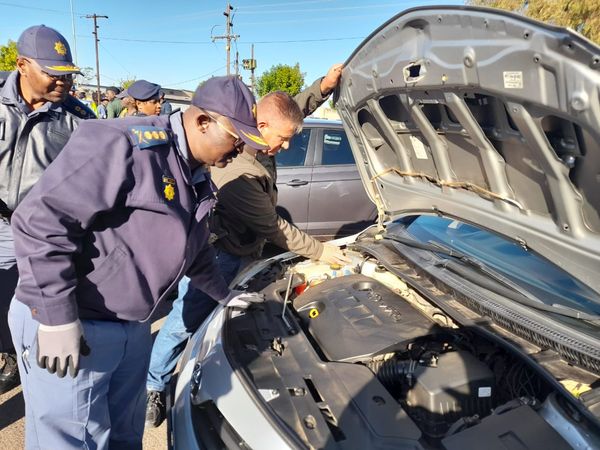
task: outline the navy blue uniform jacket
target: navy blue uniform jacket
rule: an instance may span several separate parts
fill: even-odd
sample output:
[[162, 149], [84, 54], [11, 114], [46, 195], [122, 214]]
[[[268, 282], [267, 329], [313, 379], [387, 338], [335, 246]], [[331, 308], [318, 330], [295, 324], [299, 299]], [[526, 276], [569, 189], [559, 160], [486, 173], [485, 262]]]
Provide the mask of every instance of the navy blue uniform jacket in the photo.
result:
[[13, 215], [12, 222], [20, 280], [15, 297], [30, 307], [35, 320], [48, 325], [71, 323], [78, 318], [86, 319], [142, 321], [148, 318], [156, 305], [185, 273], [193, 284], [219, 301], [230, 292], [216, 265], [213, 250], [207, 243], [209, 234], [207, 220], [215, 202], [214, 187], [207, 172], [195, 185], [188, 162], [177, 149], [176, 142], [186, 142], [174, 134], [172, 120], [182, 120], [176, 111], [172, 116], [157, 116], [112, 120], [92, 120], [83, 122]]

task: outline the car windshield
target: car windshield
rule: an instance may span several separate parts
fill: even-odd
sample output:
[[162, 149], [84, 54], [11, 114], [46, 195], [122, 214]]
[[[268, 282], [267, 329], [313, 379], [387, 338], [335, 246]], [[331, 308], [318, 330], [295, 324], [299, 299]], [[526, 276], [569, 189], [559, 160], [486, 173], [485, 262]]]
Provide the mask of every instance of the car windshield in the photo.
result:
[[525, 249], [517, 243], [475, 226], [455, 220], [433, 216], [416, 216], [404, 218], [387, 228], [391, 233], [394, 227], [399, 226], [405, 229], [414, 239], [426, 243], [437, 243], [460, 252], [473, 258], [503, 275], [548, 305], [562, 305], [592, 314], [600, 314], [600, 295], [545, 258]]

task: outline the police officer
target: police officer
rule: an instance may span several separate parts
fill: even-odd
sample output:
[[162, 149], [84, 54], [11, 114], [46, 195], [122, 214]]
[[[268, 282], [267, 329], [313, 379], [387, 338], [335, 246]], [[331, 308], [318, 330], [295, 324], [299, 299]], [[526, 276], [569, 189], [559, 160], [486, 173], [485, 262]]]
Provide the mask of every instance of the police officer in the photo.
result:
[[68, 43], [62, 35], [52, 28], [41, 25], [28, 28], [20, 36], [17, 43], [17, 69], [0, 75], [0, 350], [4, 364], [0, 363], [0, 393], [7, 391], [18, 384], [18, 374], [14, 351], [6, 320], [8, 309], [18, 279], [12, 234], [9, 224], [12, 213], [51, 162], [58, 154], [81, 119], [95, 117], [92, 111], [69, 94], [72, 84], [72, 74], [81, 72], [73, 64]]
[[128, 95], [134, 99], [136, 111], [133, 115], [142, 116], [159, 115], [161, 110], [160, 99], [160, 86], [157, 84], [149, 82], [145, 80], [137, 80], [126, 90]]
[[147, 321], [158, 302], [171, 290], [185, 273], [193, 284], [224, 305], [243, 307], [261, 299], [259, 295], [230, 292], [215, 263], [214, 253], [208, 242], [207, 217], [215, 202], [208, 166], [224, 167], [246, 143], [252, 146], [258, 133], [253, 113], [255, 106], [253, 94], [236, 77], [220, 77], [208, 87], [198, 87], [186, 112], [176, 112], [168, 116], [134, 117], [127, 119], [84, 122], [12, 217], [20, 282], [10, 309], [9, 321], [15, 346], [22, 356], [19, 360], [26, 404], [26, 447], [68, 450], [84, 448], [141, 449], [144, 420], [145, 380], [151, 346], [150, 325]]

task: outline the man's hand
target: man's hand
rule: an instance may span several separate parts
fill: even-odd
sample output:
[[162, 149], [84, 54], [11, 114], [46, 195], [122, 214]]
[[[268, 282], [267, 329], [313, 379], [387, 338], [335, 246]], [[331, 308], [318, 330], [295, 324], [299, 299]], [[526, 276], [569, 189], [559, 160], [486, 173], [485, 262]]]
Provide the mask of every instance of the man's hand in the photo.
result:
[[251, 304], [264, 302], [264, 294], [257, 293], [251, 292], [244, 292], [237, 290], [232, 290], [228, 296], [218, 302], [227, 307], [231, 307], [235, 308], [244, 309], [248, 308]]
[[343, 64], [334, 64], [329, 70], [325, 76], [321, 81], [320, 86], [321, 93], [323, 96], [328, 95], [338, 86], [342, 74]]
[[56, 326], [39, 325], [37, 336], [37, 362], [40, 368], [46, 368], [50, 374], [56, 373], [59, 378], [63, 378], [66, 374], [68, 367], [70, 376], [75, 378], [79, 370], [79, 358], [80, 354], [87, 356], [90, 351], [83, 336], [83, 329], [79, 320], [68, 324]]
[[329, 264], [338, 264], [342, 266], [351, 262], [351, 259], [344, 254], [342, 250], [335, 246], [330, 244], [324, 244], [323, 250], [320, 260]]

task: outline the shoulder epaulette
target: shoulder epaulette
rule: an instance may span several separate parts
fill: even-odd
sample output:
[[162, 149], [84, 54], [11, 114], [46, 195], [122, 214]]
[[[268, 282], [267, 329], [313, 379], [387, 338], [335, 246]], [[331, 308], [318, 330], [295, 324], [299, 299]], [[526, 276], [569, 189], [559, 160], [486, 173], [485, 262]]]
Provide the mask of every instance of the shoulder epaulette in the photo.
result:
[[70, 95], [64, 100], [63, 105], [64, 109], [70, 113], [80, 118], [85, 119], [96, 119], [97, 117], [95, 113], [86, 105]]
[[169, 134], [164, 128], [154, 126], [134, 125], [127, 128], [132, 139], [133, 144], [137, 146], [140, 149], [144, 149], [156, 146], [167, 144], [170, 142]]

